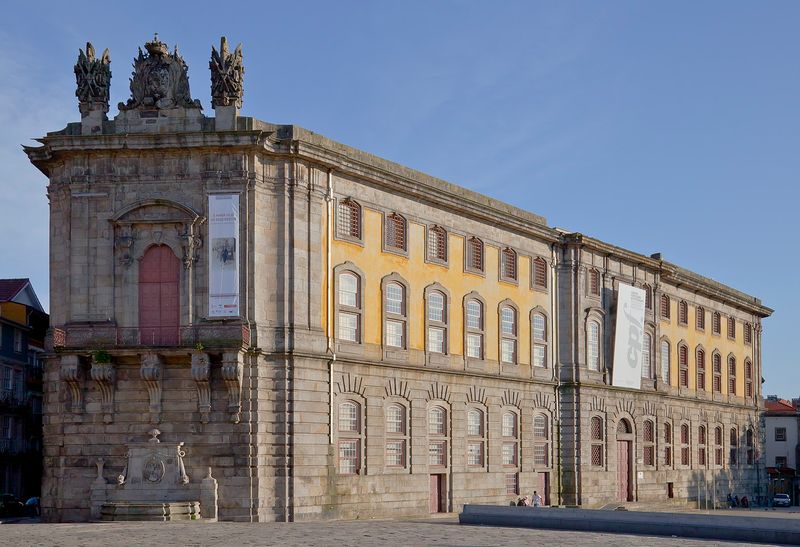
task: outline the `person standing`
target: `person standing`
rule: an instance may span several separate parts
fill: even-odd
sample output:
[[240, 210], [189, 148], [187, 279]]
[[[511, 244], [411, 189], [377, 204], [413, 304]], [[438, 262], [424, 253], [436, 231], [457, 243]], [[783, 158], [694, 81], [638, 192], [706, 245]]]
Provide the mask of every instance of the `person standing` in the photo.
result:
[[536, 492], [538, 491], [534, 491], [533, 498], [533, 504], [532, 502], [533, 507], [540, 507], [542, 504], [542, 500], [541, 496]]

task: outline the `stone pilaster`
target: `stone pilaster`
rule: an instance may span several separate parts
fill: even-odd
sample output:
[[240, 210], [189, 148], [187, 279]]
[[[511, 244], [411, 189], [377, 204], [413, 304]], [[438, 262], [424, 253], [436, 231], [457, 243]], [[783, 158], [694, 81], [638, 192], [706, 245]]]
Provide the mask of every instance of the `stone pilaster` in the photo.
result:
[[210, 367], [210, 362], [208, 354], [200, 352], [192, 353], [191, 360], [191, 371], [192, 377], [196, 384], [198, 395], [198, 411], [200, 414], [201, 422], [205, 424], [209, 422], [211, 407]]
[[162, 406], [161, 403], [162, 393], [163, 363], [160, 356], [154, 353], [148, 353], [141, 356], [141, 366], [140, 371], [141, 377], [145, 382], [148, 390], [150, 419], [152, 423], [160, 423]]
[[93, 381], [95, 381], [101, 394], [101, 411], [103, 414], [103, 422], [112, 424], [114, 412], [114, 402], [116, 371], [113, 364], [109, 362], [98, 363], [93, 360], [91, 365], [90, 374]]
[[239, 423], [241, 410], [241, 387], [243, 376], [243, 367], [240, 352], [225, 352], [223, 356], [222, 375], [228, 389], [229, 400], [229, 404], [228, 408], [231, 413], [231, 421], [235, 423]]
[[70, 393], [69, 411], [73, 413], [81, 413], [83, 408], [83, 401], [81, 381], [82, 377], [79, 355], [65, 355], [61, 357], [60, 364], [60, 377], [66, 384]]

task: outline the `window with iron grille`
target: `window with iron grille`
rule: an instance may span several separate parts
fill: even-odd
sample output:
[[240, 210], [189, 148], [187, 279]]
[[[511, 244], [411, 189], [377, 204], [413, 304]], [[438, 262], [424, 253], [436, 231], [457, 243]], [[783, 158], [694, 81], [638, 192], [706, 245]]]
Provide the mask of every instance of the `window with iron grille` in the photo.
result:
[[655, 423], [651, 420], [645, 420], [643, 428], [643, 455], [644, 465], [649, 466], [655, 466]]
[[684, 325], [688, 324], [688, 304], [684, 301], [680, 301], [678, 305], [678, 323]]
[[506, 491], [507, 495], [519, 495], [519, 481], [517, 473], [505, 473], [505, 479]]
[[483, 359], [483, 345], [484, 335], [483, 306], [482, 302], [476, 299], [468, 299], [465, 304], [466, 345], [467, 358], [476, 359]]
[[679, 345], [678, 351], [679, 355], [679, 379], [681, 387], [688, 387], [688, 348], [684, 345]]
[[736, 428], [731, 428], [729, 437], [730, 443], [729, 464], [731, 467], [737, 465], [738, 441], [738, 434]]
[[745, 441], [746, 439], [746, 459], [747, 465], [753, 465], [755, 457], [754, 444], [754, 435], [752, 429], [748, 428], [746, 432]]
[[448, 318], [446, 296], [440, 291], [433, 290], [428, 293], [427, 311], [428, 327], [428, 351], [434, 353], [447, 354], [448, 327]]
[[588, 276], [588, 292], [590, 295], [599, 296], [600, 294], [600, 275], [599, 271], [595, 269], [590, 269]]
[[547, 288], [547, 262], [539, 256], [532, 261], [533, 277], [533, 283], [534, 287], [543, 288]]
[[386, 218], [386, 235], [385, 246], [390, 249], [399, 250], [405, 252], [407, 249], [407, 230], [406, 219], [402, 216], [396, 213], [391, 213]]
[[652, 378], [652, 336], [648, 333], [643, 334], [642, 353], [642, 378]]
[[337, 236], [348, 238], [361, 239], [361, 206], [356, 202], [350, 199], [346, 199], [339, 202], [337, 213]]
[[390, 282], [385, 285], [384, 308], [384, 317], [385, 343], [387, 347], [405, 348], [406, 340], [406, 287], [398, 282]]
[[502, 416], [502, 430], [501, 432], [503, 440], [502, 449], [502, 461], [504, 466], [518, 466], [518, 419], [516, 414], [509, 412], [505, 412]]
[[445, 467], [447, 464], [447, 441], [446, 437], [447, 433], [447, 412], [443, 407], [435, 406], [428, 410], [429, 461], [429, 466], [440, 467]]
[[478, 272], [484, 272], [484, 245], [482, 241], [475, 237], [470, 237], [467, 242], [467, 269]]
[[721, 317], [719, 312], [712, 312], [712, 333], [718, 335], [721, 333]]
[[736, 338], [735, 331], [735, 327], [736, 323], [735, 318], [732, 317], [728, 317], [727, 324], [727, 335], [729, 339], [734, 339]]
[[505, 248], [501, 253], [501, 279], [510, 280], [517, 281], [517, 254], [512, 248]]
[[534, 417], [533, 429], [534, 445], [534, 466], [540, 466], [549, 467], [549, 435], [548, 418], [543, 414], [536, 414]]
[[731, 395], [736, 395], [736, 360], [734, 356], [730, 356], [728, 360], [728, 393]]
[[661, 376], [663, 381], [666, 385], [670, 385], [670, 364], [671, 366], [670, 357], [671, 353], [670, 349], [670, 345], [668, 341], [664, 340], [661, 343]]
[[706, 377], [705, 358], [705, 354], [704, 349], [698, 348], [696, 352], [697, 389], [698, 390], [705, 390], [706, 386]]
[[517, 355], [517, 312], [513, 307], [506, 305], [501, 307], [500, 312], [501, 357], [501, 362], [508, 364], [515, 364]]
[[744, 343], [748, 345], [752, 345], [752, 328], [751, 324], [747, 323], [745, 323], [743, 327], [743, 333]]
[[706, 435], [706, 430], [705, 426], [700, 425], [698, 432], [698, 464], [702, 467], [706, 467], [706, 446], [707, 442]]
[[705, 330], [705, 311], [703, 307], [697, 305], [696, 312], [696, 329], [701, 331]]
[[670, 423], [664, 423], [664, 466], [672, 466], [672, 427]]
[[715, 427], [714, 440], [715, 462], [715, 466], [721, 467], [723, 464], [722, 456], [723, 452], [723, 431], [721, 427]]
[[649, 310], [652, 310], [652, 290], [650, 286], [646, 284], [642, 286], [642, 288], [645, 292], [645, 308]]
[[338, 436], [339, 470], [340, 474], [359, 474], [361, 469], [360, 461], [361, 447], [361, 439], [362, 435], [360, 413], [360, 405], [353, 401], [344, 401], [338, 405]]
[[359, 474], [359, 442], [356, 440], [339, 440], [339, 466], [340, 474], [347, 475]]
[[484, 416], [483, 411], [475, 408], [470, 408], [467, 414], [467, 465], [473, 467], [484, 467], [484, 456], [486, 441], [485, 435]]
[[386, 466], [405, 468], [407, 463], [407, 458], [406, 453], [408, 444], [407, 427], [407, 414], [405, 405], [394, 403], [387, 406], [386, 417]]
[[604, 438], [605, 438], [602, 418], [596, 416], [591, 418], [591, 462], [592, 466], [601, 467], [604, 465]]
[[601, 366], [600, 357], [600, 326], [598, 322], [594, 321], [590, 321], [587, 326], [587, 364], [589, 369], [592, 370], [599, 371]]
[[338, 300], [338, 336], [340, 340], [358, 343], [360, 342], [361, 306], [360, 278], [356, 273], [349, 271], [339, 273]]
[[749, 359], [745, 359], [745, 396], [749, 398], [753, 398], [753, 368], [752, 363]]
[[670, 319], [670, 299], [668, 295], [662, 294], [660, 298], [660, 317], [663, 319]]
[[428, 259], [437, 262], [447, 262], [448, 255], [447, 238], [447, 233], [444, 228], [437, 226], [432, 226], [428, 231], [427, 249]]
[[712, 356], [713, 378], [713, 391], [716, 393], [721, 393], [722, 366], [721, 365], [721, 355], [716, 352]]
[[690, 466], [690, 432], [688, 424], [682, 424], [681, 429], [681, 466]]
[[431, 441], [429, 444], [429, 465], [433, 467], [446, 467], [446, 441]]

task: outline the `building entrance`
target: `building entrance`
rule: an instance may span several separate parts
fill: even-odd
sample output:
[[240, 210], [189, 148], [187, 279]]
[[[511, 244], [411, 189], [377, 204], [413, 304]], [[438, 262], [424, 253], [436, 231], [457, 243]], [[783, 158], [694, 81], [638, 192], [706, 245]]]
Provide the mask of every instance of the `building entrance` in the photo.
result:
[[157, 346], [177, 345], [179, 340], [179, 289], [180, 261], [167, 245], [155, 245], [148, 249], [139, 264], [139, 340], [141, 344]]

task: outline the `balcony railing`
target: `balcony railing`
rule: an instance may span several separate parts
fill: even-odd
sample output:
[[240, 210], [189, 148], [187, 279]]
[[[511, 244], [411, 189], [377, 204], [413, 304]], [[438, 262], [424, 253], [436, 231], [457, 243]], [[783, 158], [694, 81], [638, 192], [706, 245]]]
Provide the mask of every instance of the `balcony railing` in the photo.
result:
[[69, 325], [59, 328], [52, 328], [48, 338], [51, 345], [50, 349], [81, 348], [146, 347], [195, 347], [198, 343], [208, 348], [225, 348], [247, 346], [251, 344], [250, 328], [242, 323], [209, 323], [167, 328], [120, 327], [106, 324], [91, 324]]

